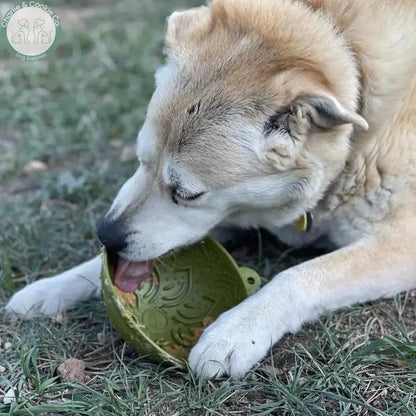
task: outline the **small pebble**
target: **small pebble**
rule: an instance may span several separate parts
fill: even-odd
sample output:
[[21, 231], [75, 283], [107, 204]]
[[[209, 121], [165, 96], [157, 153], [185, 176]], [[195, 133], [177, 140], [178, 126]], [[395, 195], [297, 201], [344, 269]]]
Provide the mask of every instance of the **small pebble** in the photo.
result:
[[4, 373], [6, 370], [6, 368], [5, 367], [0, 365], [0, 374]]
[[84, 382], [86, 377], [85, 372], [85, 363], [81, 360], [73, 358], [69, 358], [63, 363], [59, 366], [57, 370], [58, 374], [63, 382]]
[[4, 349], [7, 350], [11, 348], [12, 347], [12, 343], [10, 342], [5, 342], [4, 345]]
[[99, 343], [103, 345], [105, 342], [105, 336], [104, 332], [99, 332], [97, 335], [97, 339]]
[[43, 172], [47, 170], [48, 168], [48, 166], [43, 162], [39, 160], [33, 160], [29, 162], [24, 166], [23, 171], [27, 174], [29, 174], [35, 172]]
[[11, 389], [7, 391], [3, 399], [3, 403], [7, 405], [8, 404], [10, 404], [16, 400], [15, 391], [12, 387]]
[[303, 386], [307, 381], [308, 380], [304, 377], [300, 377], [297, 384], [300, 386]]

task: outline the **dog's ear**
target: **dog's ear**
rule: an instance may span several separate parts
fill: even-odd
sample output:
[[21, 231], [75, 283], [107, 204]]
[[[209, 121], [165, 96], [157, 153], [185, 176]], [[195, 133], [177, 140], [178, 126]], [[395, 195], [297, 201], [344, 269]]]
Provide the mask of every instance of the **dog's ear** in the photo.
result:
[[368, 125], [365, 119], [355, 112], [349, 111], [340, 104], [336, 99], [331, 96], [325, 95], [311, 95], [303, 94], [298, 96], [290, 104], [281, 108], [268, 118], [264, 126], [264, 140], [262, 144], [265, 155], [268, 161], [272, 163], [273, 167], [282, 170], [286, 169], [293, 165], [297, 156], [308, 139], [310, 133], [316, 133], [328, 131], [337, 126], [348, 124], [353, 124], [364, 130], [368, 129]]
[[309, 119], [312, 125], [310, 126], [320, 129], [330, 129], [339, 125], [352, 124], [364, 130], [367, 130], [369, 126], [366, 120], [356, 112], [348, 110], [343, 106], [339, 102], [335, 97], [328, 95], [300, 95], [291, 103], [288, 109], [293, 116], [300, 122], [305, 118]]
[[29, 27], [29, 23], [27, 19], [25, 18], [23, 19], [18, 20], [18, 24], [24, 27], [28, 27], [27, 28]]
[[210, 12], [209, 8], [205, 6], [199, 7], [180, 12], [174, 12], [168, 19], [168, 26], [166, 38], [166, 46], [170, 49], [176, 50], [175, 48], [191, 40], [196, 40], [206, 32], [210, 25]]

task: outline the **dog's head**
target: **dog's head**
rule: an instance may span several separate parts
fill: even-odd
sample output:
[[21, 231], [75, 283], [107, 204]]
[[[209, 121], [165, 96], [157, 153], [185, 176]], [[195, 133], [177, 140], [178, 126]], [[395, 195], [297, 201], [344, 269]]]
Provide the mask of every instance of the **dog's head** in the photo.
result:
[[261, 2], [241, 0], [218, 0], [205, 7], [174, 14], [170, 17], [166, 42], [168, 61], [156, 74], [156, 89], [149, 106], [146, 120], [138, 137], [137, 150], [140, 166], [119, 192], [99, 232], [102, 242], [130, 260], [146, 260], [154, 258], [180, 246], [192, 243], [203, 237], [217, 224], [231, 218], [257, 218], [271, 214], [276, 227], [290, 223], [317, 204], [330, 184], [343, 168], [349, 152], [349, 138], [354, 127], [367, 128], [367, 122], [355, 112], [358, 93], [357, 71], [350, 52], [329, 22], [296, 2]]
[[20, 25], [20, 29], [25, 28], [29, 29], [29, 24], [28, 19], [24, 18], [25, 19], [21, 19], [16, 22]]
[[38, 18], [37, 18], [34, 23], [34, 29], [39, 28], [37, 27], [42, 27], [44, 25], [45, 21], [44, 19]]

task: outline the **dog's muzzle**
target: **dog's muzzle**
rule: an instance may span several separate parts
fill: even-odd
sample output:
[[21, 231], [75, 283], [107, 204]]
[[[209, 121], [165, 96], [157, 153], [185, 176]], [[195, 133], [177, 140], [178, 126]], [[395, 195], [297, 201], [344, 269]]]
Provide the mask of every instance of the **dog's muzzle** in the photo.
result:
[[98, 225], [97, 230], [98, 237], [102, 244], [109, 250], [115, 253], [122, 251], [127, 245], [126, 238], [125, 234], [122, 229], [122, 224], [117, 221], [113, 221], [106, 219]]

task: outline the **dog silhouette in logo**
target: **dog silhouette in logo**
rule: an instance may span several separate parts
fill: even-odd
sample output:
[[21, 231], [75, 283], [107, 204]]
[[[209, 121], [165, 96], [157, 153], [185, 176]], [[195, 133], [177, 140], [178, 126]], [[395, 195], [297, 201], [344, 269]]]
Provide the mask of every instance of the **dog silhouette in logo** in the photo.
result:
[[38, 18], [34, 21], [33, 31], [34, 39], [33, 43], [36, 44], [41, 43], [46, 44], [51, 42], [51, 31], [49, 34], [42, 28], [45, 23], [44, 19]]
[[23, 43], [28, 44], [29, 42], [29, 23], [28, 19], [24, 18], [19, 20], [18, 19], [19, 28], [16, 33], [12, 35], [11, 43], [19, 44]]

